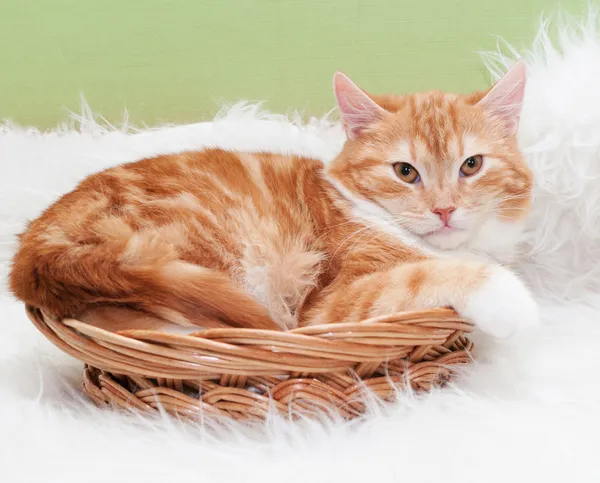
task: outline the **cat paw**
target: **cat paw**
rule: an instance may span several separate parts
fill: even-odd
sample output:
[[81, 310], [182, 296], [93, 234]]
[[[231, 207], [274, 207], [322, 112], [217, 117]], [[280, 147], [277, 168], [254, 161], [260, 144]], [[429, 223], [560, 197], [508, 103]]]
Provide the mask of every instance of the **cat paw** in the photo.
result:
[[491, 274], [484, 284], [478, 288], [471, 294], [461, 315], [473, 321], [478, 329], [496, 338], [507, 338], [521, 331], [535, 328], [540, 325], [539, 311], [536, 303], [523, 283], [517, 276], [503, 267], [495, 266], [491, 268]]

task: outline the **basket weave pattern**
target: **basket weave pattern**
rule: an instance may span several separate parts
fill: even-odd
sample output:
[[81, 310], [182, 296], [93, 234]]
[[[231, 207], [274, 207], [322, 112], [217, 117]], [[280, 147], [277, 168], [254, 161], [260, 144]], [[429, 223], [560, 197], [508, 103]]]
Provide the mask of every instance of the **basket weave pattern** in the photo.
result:
[[56, 320], [34, 307], [27, 307], [28, 316], [40, 331], [60, 349], [85, 363], [83, 390], [98, 406], [112, 405], [154, 413], [162, 409], [181, 416], [195, 418], [202, 414], [240, 418], [262, 419], [272, 408], [283, 414], [307, 413], [316, 409], [336, 411], [348, 419], [363, 413], [365, 389], [386, 400], [392, 399], [398, 387], [409, 387], [421, 391], [442, 384], [452, 376], [457, 365], [470, 362], [471, 341], [464, 335], [472, 331], [473, 325], [446, 308], [400, 313], [356, 323], [331, 324], [300, 328], [285, 332], [234, 328], [205, 330], [191, 335], [179, 335], [151, 330], [133, 330], [112, 332], [72, 319]]

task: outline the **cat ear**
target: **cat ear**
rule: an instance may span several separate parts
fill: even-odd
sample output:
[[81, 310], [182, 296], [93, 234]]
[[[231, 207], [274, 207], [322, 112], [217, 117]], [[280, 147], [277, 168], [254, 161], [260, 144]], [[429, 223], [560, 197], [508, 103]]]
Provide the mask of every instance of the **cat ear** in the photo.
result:
[[524, 95], [526, 82], [526, 67], [523, 60], [518, 60], [507, 72], [492, 88], [482, 100], [478, 104], [505, 123], [509, 133], [512, 134], [516, 133], [518, 127]]
[[356, 139], [364, 129], [383, 118], [387, 112], [377, 104], [363, 91], [343, 73], [337, 72], [334, 77], [333, 82], [334, 91], [341, 116], [347, 136], [351, 140]]

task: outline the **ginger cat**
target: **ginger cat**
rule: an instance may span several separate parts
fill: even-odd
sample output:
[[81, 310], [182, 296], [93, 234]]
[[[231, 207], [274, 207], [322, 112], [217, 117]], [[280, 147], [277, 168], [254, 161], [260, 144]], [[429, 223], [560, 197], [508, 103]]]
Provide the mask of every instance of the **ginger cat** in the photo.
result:
[[120, 307], [142, 311], [166, 323], [190, 328], [224, 326], [271, 329], [287, 329], [304, 325], [356, 321], [409, 309], [450, 306], [491, 336], [507, 337], [520, 328], [538, 325], [537, 307], [523, 283], [507, 269], [496, 263], [509, 261], [531, 203], [532, 175], [518, 151], [516, 135], [525, 85], [525, 65], [520, 61], [489, 91], [467, 95], [433, 92], [402, 96], [370, 96], [339, 72], [334, 79], [334, 89], [348, 139], [338, 157], [327, 165], [315, 159], [266, 153], [228, 152], [218, 149], [162, 156], [118, 166], [90, 176], [31, 223], [23, 236], [10, 273], [10, 286], [16, 297], [57, 317], [80, 316], [97, 307]]

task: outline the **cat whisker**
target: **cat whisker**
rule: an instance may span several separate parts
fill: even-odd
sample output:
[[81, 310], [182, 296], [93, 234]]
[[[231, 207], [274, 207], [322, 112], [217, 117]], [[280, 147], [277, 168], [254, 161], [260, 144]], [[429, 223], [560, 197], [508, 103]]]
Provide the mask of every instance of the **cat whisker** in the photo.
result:
[[373, 228], [369, 226], [367, 226], [360, 228], [352, 233], [339, 243], [335, 250], [331, 256], [332, 260], [338, 252], [342, 247], [343, 245], [349, 241], [354, 237], [360, 233], [368, 230], [372, 230]]
[[375, 240], [380, 237], [384, 235], [384, 233], [380, 232], [373, 228], [372, 229], [364, 232], [361, 236], [357, 238], [349, 248], [349, 250], [356, 251], [358, 251], [355, 247], [363, 237], [364, 236], [369, 234], [370, 233], [374, 233], [376, 234], [367, 241], [362, 244], [362, 246], [368, 246]]

